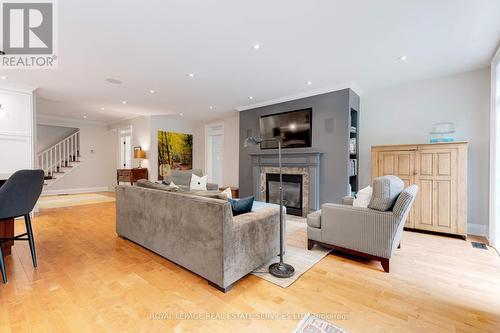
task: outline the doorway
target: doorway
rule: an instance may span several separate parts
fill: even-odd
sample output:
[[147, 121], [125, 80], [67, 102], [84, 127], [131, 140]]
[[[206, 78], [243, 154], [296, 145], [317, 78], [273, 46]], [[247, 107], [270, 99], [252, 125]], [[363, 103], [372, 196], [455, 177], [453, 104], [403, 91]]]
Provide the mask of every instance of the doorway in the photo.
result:
[[129, 127], [123, 128], [119, 130], [119, 168], [127, 169], [131, 168], [131, 161], [132, 153], [131, 142], [132, 130], [131, 126]]
[[205, 167], [209, 182], [218, 184], [219, 186], [223, 186], [223, 156], [224, 134], [224, 128], [223, 124], [211, 124], [206, 126], [205, 130], [206, 148], [206, 154]]

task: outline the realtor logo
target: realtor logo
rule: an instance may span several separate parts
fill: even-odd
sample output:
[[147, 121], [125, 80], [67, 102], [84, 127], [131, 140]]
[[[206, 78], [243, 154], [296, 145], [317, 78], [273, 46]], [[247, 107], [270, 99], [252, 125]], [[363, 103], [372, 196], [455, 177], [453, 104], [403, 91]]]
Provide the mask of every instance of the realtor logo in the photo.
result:
[[35, 2], [30, 3], [10, 1], [4, 1], [2, 4], [2, 45], [1, 67], [6, 68], [55, 68], [57, 57], [54, 53], [54, 45], [55, 47], [54, 34], [55, 28], [54, 5], [53, 1]]

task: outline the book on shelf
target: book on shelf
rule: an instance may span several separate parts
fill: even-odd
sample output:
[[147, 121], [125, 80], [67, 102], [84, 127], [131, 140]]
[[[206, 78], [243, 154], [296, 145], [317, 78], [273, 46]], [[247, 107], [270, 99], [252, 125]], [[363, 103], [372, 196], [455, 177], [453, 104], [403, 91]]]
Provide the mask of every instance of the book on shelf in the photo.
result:
[[349, 176], [356, 176], [357, 174], [357, 159], [350, 159], [348, 163], [348, 168]]
[[355, 126], [351, 126], [350, 129], [350, 133], [356, 133], [357, 131], [356, 127]]
[[356, 138], [350, 138], [349, 145], [349, 153], [352, 154], [356, 154]]

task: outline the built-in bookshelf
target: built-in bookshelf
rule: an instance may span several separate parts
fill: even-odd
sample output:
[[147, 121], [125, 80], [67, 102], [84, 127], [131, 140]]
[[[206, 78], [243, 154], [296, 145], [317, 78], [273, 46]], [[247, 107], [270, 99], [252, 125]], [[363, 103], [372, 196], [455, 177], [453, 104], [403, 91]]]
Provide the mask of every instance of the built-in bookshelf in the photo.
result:
[[359, 150], [359, 115], [357, 110], [350, 108], [349, 137], [349, 151], [348, 170], [349, 184], [351, 192], [351, 195], [354, 195], [358, 190]]

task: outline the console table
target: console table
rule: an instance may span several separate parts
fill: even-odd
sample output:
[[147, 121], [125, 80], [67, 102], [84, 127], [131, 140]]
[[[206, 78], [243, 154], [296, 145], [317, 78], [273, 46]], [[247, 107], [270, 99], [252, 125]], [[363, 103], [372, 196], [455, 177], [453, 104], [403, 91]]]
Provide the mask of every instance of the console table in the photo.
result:
[[124, 182], [128, 182], [132, 185], [137, 181], [141, 179], [148, 179], [148, 169], [146, 168], [133, 168], [131, 169], [117, 169], [117, 183], [118, 185], [121, 181]]
[[[14, 218], [10, 218], [12, 219], [0, 220], [0, 238], [10, 238], [14, 237]], [[11, 241], [3, 243], [2, 247], [4, 255], [5, 256], [7, 256], [11, 254], [11, 248], [14, 242], [15, 241]], [[9, 176], [10, 175], [6, 175], [0, 174], [0, 187], [5, 183]]]

